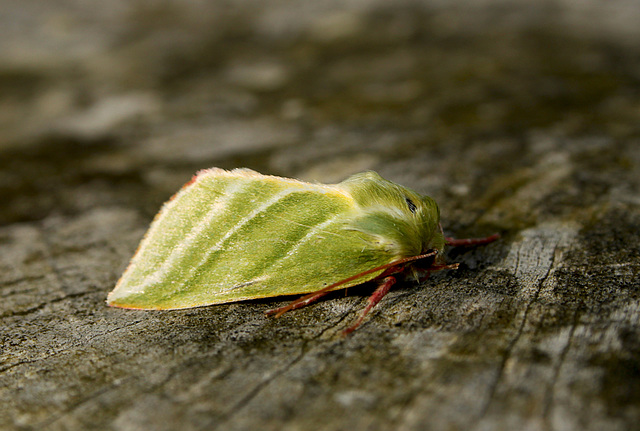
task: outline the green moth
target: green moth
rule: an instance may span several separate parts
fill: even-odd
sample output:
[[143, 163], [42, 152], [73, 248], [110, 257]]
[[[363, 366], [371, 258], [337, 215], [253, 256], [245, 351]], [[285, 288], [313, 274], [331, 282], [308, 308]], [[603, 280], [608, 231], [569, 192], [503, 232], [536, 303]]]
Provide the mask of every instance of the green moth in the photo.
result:
[[280, 315], [286, 311], [304, 306], [333, 290], [342, 289], [372, 280], [381, 280], [359, 320], [344, 332], [351, 332], [360, 324], [365, 315], [389, 290], [396, 280], [394, 275], [408, 270], [418, 275], [456, 266], [444, 264], [441, 253], [445, 245], [472, 245], [488, 243], [496, 239], [497, 235], [481, 239], [455, 240], [444, 236], [440, 224], [438, 207], [433, 199], [384, 179], [373, 171], [357, 174], [338, 184], [313, 184], [286, 178], [263, 175], [248, 169], [225, 170], [214, 168], [201, 171], [163, 206], [146, 233], [128, 267], [107, 299], [108, 305], [136, 309], [179, 309], [284, 295], [308, 294], [285, 307], [269, 310], [267, 314]]

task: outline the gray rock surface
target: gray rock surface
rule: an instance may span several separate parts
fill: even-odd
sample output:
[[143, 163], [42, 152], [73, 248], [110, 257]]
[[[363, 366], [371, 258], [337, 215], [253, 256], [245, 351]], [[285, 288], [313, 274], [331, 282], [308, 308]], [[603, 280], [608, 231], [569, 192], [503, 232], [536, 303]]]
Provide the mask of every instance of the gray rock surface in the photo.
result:
[[[0, 348], [0, 430], [384, 430], [624, 430], [636, 428], [640, 418], [640, 52], [637, 44], [640, 9], [635, 1], [455, 2], [382, 1], [74, 2], [42, 1], [0, 1]], [[267, 173], [332, 183], [365, 168], [434, 197], [440, 203], [445, 232], [461, 238], [501, 232], [502, 240], [484, 247], [449, 250], [448, 261], [461, 263], [459, 270], [440, 273], [424, 283], [399, 282], [353, 335], [343, 339], [339, 332], [355, 319], [375, 286], [360, 286], [274, 320], [262, 313], [291, 299], [277, 298], [178, 311], [132, 311], [106, 307], [105, 301], [156, 211], [196, 170], [211, 167], [248, 167]]]

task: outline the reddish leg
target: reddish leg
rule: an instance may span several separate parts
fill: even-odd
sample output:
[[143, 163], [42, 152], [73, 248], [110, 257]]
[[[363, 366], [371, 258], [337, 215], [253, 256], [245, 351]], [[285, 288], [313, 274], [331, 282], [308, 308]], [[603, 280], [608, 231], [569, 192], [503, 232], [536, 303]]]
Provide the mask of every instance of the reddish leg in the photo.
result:
[[313, 295], [308, 295], [302, 298], [302, 301], [296, 301], [284, 306], [278, 308], [272, 309], [265, 311], [265, 314], [270, 315], [274, 315], [274, 313], [276, 317], [280, 317], [283, 314], [288, 311], [297, 309], [306, 306], [322, 297], [330, 291], [321, 291]]
[[266, 311], [267, 316], [275, 314], [275, 317], [279, 317], [286, 312], [293, 309], [301, 308], [318, 299], [339, 286], [350, 282], [371, 273], [382, 270], [386, 270], [377, 277], [383, 277], [387, 275], [399, 272], [403, 269], [404, 265], [408, 263], [429, 257], [436, 256], [438, 252], [434, 250], [421, 255], [403, 258], [396, 261], [373, 268], [362, 272], [327, 286], [315, 292], [310, 293], [292, 302], [288, 305], [279, 308]]
[[458, 262], [453, 264], [432, 264], [430, 267], [421, 269], [416, 269], [417, 274], [416, 278], [419, 283], [425, 282], [429, 278], [431, 273], [433, 272], [450, 269], [457, 269], [459, 266]]
[[382, 280], [381, 285], [375, 290], [373, 294], [369, 297], [368, 304], [355, 324], [354, 324], [341, 333], [346, 336], [347, 335], [355, 330], [362, 322], [367, 313], [388, 293], [390, 289], [396, 282], [396, 278], [392, 276], [388, 276]]
[[449, 237], [445, 237], [445, 240], [448, 245], [455, 246], [471, 246], [487, 244], [496, 240], [501, 236], [498, 234], [494, 234], [488, 237], [480, 238], [460, 239], [456, 239]]

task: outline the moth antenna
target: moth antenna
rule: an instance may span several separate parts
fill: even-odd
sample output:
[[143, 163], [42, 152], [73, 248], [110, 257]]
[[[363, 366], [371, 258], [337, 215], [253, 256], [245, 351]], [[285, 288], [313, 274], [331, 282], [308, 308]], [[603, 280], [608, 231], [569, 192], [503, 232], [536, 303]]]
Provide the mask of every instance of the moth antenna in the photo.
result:
[[273, 309], [265, 311], [265, 314], [270, 315], [274, 314], [277, 319], [279, 317], [287, 311], [289, 311], [304, 307], [324, 296], [330, 292], [326, 292], [322, 292], [310, 294], [308, 298], [304, 300], [300, 301], [295, 301], [286, 306]]
[[370, 269], [327, 286], [317, 291], [308, 294], [298, 299], [283, 307], [278, 308], [265, 311], [265, 314], [270, 315], [275, 315], [275, 317], [279, 317], [286, 312], [295, 309], [300, 308], [310, 303], [339, 286], [362, 277], [368, 274], [382, 270], [398, 267], [399, 268], [406, 263], [437, 255], [438, 251], [436, 249], [425, 254], [400, 259], [393, 262]]

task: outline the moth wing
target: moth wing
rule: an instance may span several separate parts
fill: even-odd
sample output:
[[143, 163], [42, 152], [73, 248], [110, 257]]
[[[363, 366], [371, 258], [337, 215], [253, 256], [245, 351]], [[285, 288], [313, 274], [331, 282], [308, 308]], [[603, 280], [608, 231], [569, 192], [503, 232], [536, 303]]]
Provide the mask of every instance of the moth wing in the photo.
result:
[[[135, 256], [108, 299], [109, 305], [141, 309], [177, 309], [283, 295], [308, 293], [372, 268], [391, 262], [396, 258], [384, 245], [371, 236], [350, 228], [350, 221], [358, 215], [358, 208], [349, 194], [337, 187], [262, 175], [246, 169], [229, 171], [213, 169], [202, 172], [163, 206], [141, 243]], [[379, 274], [373, 273], [339, 287], [345, 288], [374, 278]]]

